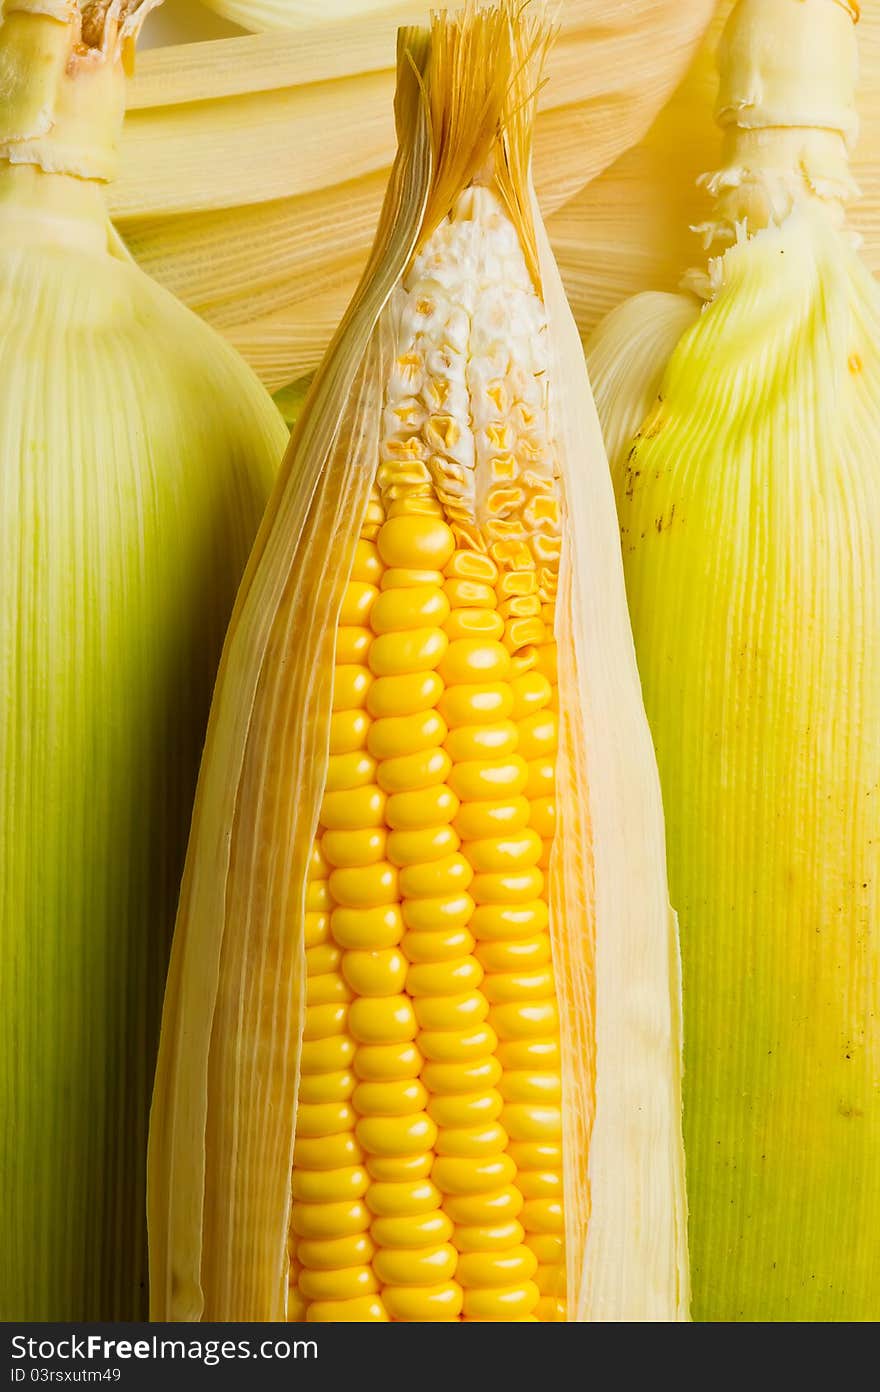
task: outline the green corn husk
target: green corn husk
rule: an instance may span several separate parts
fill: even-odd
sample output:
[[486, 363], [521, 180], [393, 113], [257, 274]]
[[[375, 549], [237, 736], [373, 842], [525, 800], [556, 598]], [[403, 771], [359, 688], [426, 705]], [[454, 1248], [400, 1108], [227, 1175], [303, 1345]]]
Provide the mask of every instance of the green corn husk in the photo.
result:
[[234, 352], [127, 259], [110, 227], [100, 182], [111, 176], [124, 96], [123, 63], [149, 2], [78, 8], [62, 0], [0, 4], [0, 583], [0, 1318], [7, 1320], [133, 1320], [146, 1315], [145, 1171], [147, 1119], [166, 963], [211, 690], [228, 617], [287, 432], [271, 400]]
[[722, 41], [718, 118], [725, 132], [722, 169], [708, 181], [717, 203], [708, 239], [728, 248], [694, 284], [701, 296], [641, 296], [610, 315], [587, 348], [615, 477], [627, 585], [644, 692], [659, 761], [667, 817], [671, 894], [681, 918], [685, 1009], [685, 1118], [695, 1319], [719, 1321], [872, 1321], [880, 1311], [880, 533], [880, 291], [843, 227], [843, 201], [853, 192], [847, 161], [855, 133], [856, 7], [825, 0], [739, 0]]

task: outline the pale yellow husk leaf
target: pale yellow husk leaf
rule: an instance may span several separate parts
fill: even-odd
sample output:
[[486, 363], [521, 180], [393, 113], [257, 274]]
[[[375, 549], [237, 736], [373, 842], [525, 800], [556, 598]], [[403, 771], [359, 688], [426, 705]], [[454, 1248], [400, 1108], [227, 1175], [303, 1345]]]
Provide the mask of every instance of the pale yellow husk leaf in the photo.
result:
[[[423, 13], [409, 5], [332, 24], [317, 22], [286, 32], [159, 48], [141, 56], [133, 85], [121, 176], [111, 194], [114, 219], [129, 248], [145, 269], [236, 342], [274, 390], [316, 366], [328, 341], [328, 319], [312, 319], [318, 279], [331, 276], [349, 299], [364, 262], [395, 146], [391, 110], [394, 76], [389, 58], [400, 18]], [[559, 10], [561, 34], [550, 59], [536, 132], [535, 179], [544, 214], [561, 205], [641, 135], [683, 74], [712, 13], [712, 0], [689, 0], [672, 7], [663, 0], [641, 0], [611, 9], [599, 0], [564, 0]]]
[[241, 26], [225, 18], [200, 0], [164, 0], [144, 32], [138, 44], [138, 53], [157, 47], [237, 36], [243, 33]]
[[413, 22], [417, 17], [415, 5], [393, 0], [334, 0], [322, 6], [319, 0], [203, 0], [211, 9], [253, 32], [283, 31], [317, 22], [331, 23], [357, 16], [369, 16], [379, 19], [392, 14], [399, 23]]
[[[307, 397], [241, 593], [225, 649], [205, 752], [171, 967], [151, 1124], [149, 1210], [153, 1315], [160, 1319], [283, 1319], [287, 1308], [291, 1184], [305, 978], [303, 935], [306, 876], [326, 776], [335, 631], [351, 558], [376, 472], [384, 389], [394, 355], [395, 319], [386, 306], [419, 242], [488, 163], [544, 298], [550, 326], [550, 415], [564, 499], [556, 636], [559, 650], [560, 750], [557, 766], [558, 822], [549, 872], [551, 932], [560, 1005], [563, 1066], [568, 1315], [571, 1320], [685, 1320], [689, 1301], [683, 1155], [680, 1132], [680, 995], [676, 928], [666, 892], [662, 810], [628, 622], [610, 477], [577, 334], [540, 220], [528, 176], [531, 59], [541, 47], [541, 27], [514, 25], [518, 48], [510, 50], [511, 6], [461, 21], [473, 84], [459, 98], [464, 113], [434, 164], [431, 134], [410, 54], [431, 94], [432, 111], [453, 105], [440, 58], [457, 22], [437, 17], [431, 31], [404, 32], [397, 102], [400, 144], [369, 265]], [[483, 93], [510, 120], [501, 158], [496, 119], [479, 121]], [[512, 92], [502, 75], [517, 72]]]

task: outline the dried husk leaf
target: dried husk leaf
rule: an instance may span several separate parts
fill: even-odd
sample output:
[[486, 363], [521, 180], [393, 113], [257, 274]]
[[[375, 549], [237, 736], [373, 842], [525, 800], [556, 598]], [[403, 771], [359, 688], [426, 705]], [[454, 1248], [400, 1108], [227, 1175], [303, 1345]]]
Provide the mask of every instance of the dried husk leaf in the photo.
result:
[[[32, 2], [6, 5], [0, 18], [0, 262], [0, 958], [0, 1318], [13, 1321], [134, 1320], [146, 1317], [145, 1185], [147, 1117], [165, 973], [204, 729], [225, 628], [286, 433], [264, 389], [225, 343], [117, 251], [100, 185], [84, 173], [108, 170], [124, 84], [114, 5], [105, 16], [106, 55], [80, 42], [76, 10]], [[39, 83], [31, 64], [35, 52], [57, 57], [48, 84]], [[44, 119], [33, 123], [31, 97], [40, 89]]]
[[[422, 14], [400, 5], [392, 11], [300, 27], [293, 31], [177, 46], [145, 53], [139, 61], [126, 128], [123, 176], [112, 191], [114, 218], [127, 244], [145, 269], [236, 342], [274, 389], [317, 365], [329, 336], [316, 337], [312, 315], [313, 275], [334, 272], [349, 299], [364, 263], [395, 144], [391, 110], [394, 75], [389, 59], [400, 14]], [[609, 9], [597, 0], [565, 0], [560, 10], [561, 36], [551, 55], [536, 135], [536, 183], [544, 214], [568, 199], [638, 137], [680, 79], [712, 12], [712, 0], [690, 0], [674, 7], [652, 0]], [[324, 246], [324, 234], [332, 228], [334, 248]], [[277, 264], [272, 253], [273, 242], [283, 251]], [[251, 302], [251, 285], [257, 288], [260, 304]], [[339, 206], [352, 209], [340, 220]]]
[[138, 53], [154, 48], [241, 35], [243, 31], [240, 25], [224, 18], [200, 0], [165, 0], [151, 20], [139, 41]]
[[[545, 41], [542, 28], [504, 8], [401, 32], [397, 104], [399, 148], [369, 265], [307, 397], [236, 608], [222, 664], [207, 742], [173, 953], [151, 1125], [149, 1202], [153, 1315], [161, 1319], [283, 1319], [287, 1308], [290, 1192], [305, 976], [303, 929], [307, 869], [326, 774], [335, 629], [355, 543], [375, 474], [384, 388], [394, 350], [392, 319], [383, 311], [421, 238], [494, 153], [496, 186], [513, 216], [551, 317], [552, 421], [566, 502], [558, 615], [561, 748], [557, 768], [558, 827], [550, 869], [551, 930], [562, 1018], [569, 1319], [687, 1319], [688, 1295], [683, 1159], [679, 1121], [679, 995], [676, 935], [665, 887], [662, 811], [628, 628], [611, 487], [579, 343], [527, 179], [533, 62]], [[440, 85], [452, 47], [460, 42], [467, 82], [454, 92]], [[434, 163], [427, 107], [434, 105], [433, 132], [445, 128], [436, 106], [458, 113]], [[499, 141], [493, 111], [508, 124]]]
[[[819, 24], [836, 24], [840, 43], [853, 43], [846, 10], [815, 0], [750, 0], [736, 14], [741, 57], [775, 53], [786, 63], [802, 38], [816, 35], [810, 81], [784, 89], [801, 129], [768, 126], [755, 169], [775, 168], [765, 187], [748, 170], [756, 146], [733, 135], [725, 166], [748, 177], [718, 181], [712, 233], [722, 236], [741, 209], [750, 226], [696, 284], [708, 298], [641, 294], [612, 312], [588, 341], [588, 361], [612, 458], [628, 592], [645, 698], [660, 766], [667, 818], [671, 890], [681, 916], [685, 994], [685, 1105], [695, 1317], [715, 1321], [871, 1321], [880, 1301], [877, 1234], [880, 1223], [880, 959], [873, 929], [880, 919], [880, 814], [875, 795], [880, 768], [880, 503], [876, 465], [880, 444], [880, 289], [841, 223], [836, 179], [821, 197], [803, 159], [787, 171], [790, 211], [764, 228], [755, 210], [771, 207], [783, 188], [784, 156], [796, 142], [808, 152], [815, 134], [804, 119], [812, 101], [822, 114], [818, 148], [828, 149], [822, 93], [839, 81], [840, 65], [824, 70]], [[786, 111], [762, 57], [766, 108]], [[745, 69], [732, 62], [725, 81], [736, 91]]]
[[400, 23], [414, 20], [412, 3], [402, 4], [387, 0], [333, 0], [330, 6], [321, 7], [317, 0], [205, 0], [211, 9], [253, 32], [282, 31], [317, 22], [332, 23], [358, 16], [393, 17]]

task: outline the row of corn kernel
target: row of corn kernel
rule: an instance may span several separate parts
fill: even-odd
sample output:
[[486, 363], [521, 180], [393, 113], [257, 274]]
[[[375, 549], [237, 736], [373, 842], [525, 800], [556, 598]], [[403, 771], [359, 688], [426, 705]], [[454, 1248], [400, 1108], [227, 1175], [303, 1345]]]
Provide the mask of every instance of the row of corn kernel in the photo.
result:
[[508, 1154], [517, 1167], [517, 1186], [524, 1200], [519, 1218], [532, 1264], [532, 1278], [541, 1295], [534, 1308], [539, 1320], [564, 1318], [561, 1246], [561, 1081], [557, 1007], [543, 869], [548, 864], [553, 815], [554, 758], [556, 745], [555, 715], [542, 711], [552, 696], [546, 676], [535, 668], [547, 664], [546, 649], [552, 645], [552, 606], [542, 602], [547, 589], [552, 594], [556, 577], [543, 568], [541, 585], [529, 552], [515, 536], [492, 546], [501, 566], [496, 586], [499, 613], [504, 620], [503, 642], [511, 656], [512, 728], [524, 797], [518, 809], [510, 805], [505, 825], [485, 828], [486, 835], [463, 847], [477, 874], [472, 890], [479, 907], [471, 926], [478, 941], [476, 955], [486, 972], [483, 989], [492, 1007], [489, 1018], [499, 1037], [498, 1057], [502, 1070], [499, 1086], [504, 1102], [501, 1119], [509, 1138]]
[[377, 761], [376, 778], [384, 794], [387, 832], [384, 863], [394, 880], [396, 907], [400, 920], [400, 947], [374, 954], [374, 980], [362, 982], [364, 990], [384, 993], [382, 1013], [374, 1013], [370, 1049], [359, 1049], [355, 1065], [363, 1079], [354, 1103], [368, 1102], [374, 1116], [369, 1126], [359, 1123], [372, 1180], [365, 1199], [374, 1216], [372, 1230], [377, 1249], [372, 1265], [382, 1283], [384, 1304], [393, 1319], [411, 1321], [457, 1317], [461, 1295], [451, 1277], [455, 1259], [446, 1242], [449, 1226], [440, 1211], [440, 1196], [431, 1180], [436, 1127], [426, 1110], [428, 1092], [419, 1077], [423, 1060], [416, 1045], [417, 1009], [407, 990], [409, 969], [407, 900], [421, 820], [443, 782], [446, 764], [437, 746], [441, 723], [434, 711], [440, 684], [435, 671], [446, 647], [441, 625], [446, 608], [432, 559], [413, 539], [433, 521], [407, 515], [405, 507], [382, 488], [388, 514], [377, 538], [383, 570], [380, 593], [371, 608], [371, 715], [370, 748]]
[[447, 629], [451, 644], [441, 670], [447, 689], [441, 707], [449, 727], [446, 745], [454, 763], [448, 780], [461, 805], [454, 825], [462, 840], [461, 855], [469, 868], [471, 912], [468, 922], [468, 969], [471, 994], [456, 998], [460, 1035], [467, 1048], [453, 1066], [433, 1075], [440, 1132], [437, 1146], [449, 1155], [437, 1180], [445, 1195], [444, 1209], [455, 1219], [454, 1243], [459, 1252], [457, 1277], [465, 1291], [464, 1314], [468, 1320], [528, 1320], [539, 1296], [531, 1279], [537, 1262], [523, 1244], [523, 1231], [517, 1216], [523, 1204], [502, 1120], [502, 1068], [496, 1056], [498, 1040], [489, 1018], [490, 1000], [471, 925], [480, 912], [480, 874], [470, 850], [495, 832], [504, 832], [511, 813], [525, 822], [529, 812], [518, 792], [526, 777], [516, 754], [516, 731], [511, 721], [510, 658], [503, 644], [504, 622], [498, 612], [494, 587], [498, 574], [496, 565], [484, 554], [459, 549], [446, 566], [446, 588], [452, 607]]
[[369, 859], [382, 819], [383, 804], [372, 778], [373, 766], [365, 747], [369, 722], [365, 708], [370, 673], [365, 664], [371, 636], [364, 622], [380, 566], [369, 532], [382, 516], [372, 502], [343, 599], [336, 645], [328, 770], [320, 816], [319, 845], [314, 861], [323, 869], [320, 923], [306, 919], [307, 1000], [292, 1182], [297, 1295], [291, 1311], [312, 1321], [387, 1320], [371, 1263], [375, 1247], [369, 1234], [370, 1214], [363, 1200], [369, 1181], [355, 1127], [356, 1049], [352, 1031], [353, 990], [345, 945], [369, 932], [357, 905], [345, 903], [351, 874]]
[[[534, 938], [512, 942], [508, 962], [512, 988], [530, 1005], [528, 1032], [523, 1030], [526, 1012], [519, 1019], [517, 1033], [502, 1044], [507, 1067], [505, 1074], [505, 1117], [511, 1137], [511, 1151], [520, 1172], [520, 1186], [525, 1199], [522, 1219], [526, 1232], [526, 1243], [539, 1262], [535, 1277], [542, 1298], [535, 1312], [540, 1320], [564, 1320], [565, 1267], [563, 1250], [561, 1068], [557, 1000], [552, 964], [546, 889], [543, 874], [540, 894], [531, 903], [540, 927]], [[546, 673], [552, 670], [552, 641], [528, 652], [529, 665], [516, 682], [514, 715], [519, 733], [519, 747], [528, 769], [527, 795], [530, 803], [530, 830], [537, 839], [537, 866], [547, 868], [555, 818], [553, 793], [558, 718], [552, 705], [554, 694]]]

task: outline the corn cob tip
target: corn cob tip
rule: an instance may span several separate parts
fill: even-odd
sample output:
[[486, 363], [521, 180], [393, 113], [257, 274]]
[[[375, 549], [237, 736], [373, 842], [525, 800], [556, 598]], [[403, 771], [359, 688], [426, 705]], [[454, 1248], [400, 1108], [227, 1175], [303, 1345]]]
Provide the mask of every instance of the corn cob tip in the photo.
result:
[[[537, 247], [529, 196], [533, 125], [545, 58], [556, 32], [542, 3], [516, 4], [511, 0], [494, 5], [468, 3], [459, 11], [433, 11], [429, 30], [401, 30], [399, 46], [399, 82], [404, 64], [417, 70], [430, 131], [433, 167], [431, 188], [421, 230], [420, 246], [448, 214], [459, 192], [472, 183], [490, 183], [496, 188], [518, 231], [534, 284], [539, 284]], [[415, 46], [424, 54], [423, 66], [419, 69]]]

